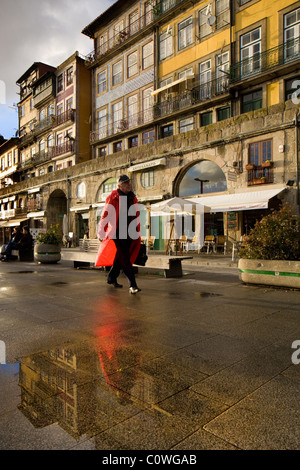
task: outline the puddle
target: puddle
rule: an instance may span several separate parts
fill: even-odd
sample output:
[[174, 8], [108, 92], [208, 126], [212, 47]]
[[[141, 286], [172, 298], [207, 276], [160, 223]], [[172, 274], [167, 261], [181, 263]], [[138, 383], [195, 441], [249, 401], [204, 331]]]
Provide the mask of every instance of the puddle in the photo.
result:
[[51, 283], [51, 285], [56, 286], [64, 286], [69, 284], [66, 282], [60, 281], [56, 281], [58, 282]]

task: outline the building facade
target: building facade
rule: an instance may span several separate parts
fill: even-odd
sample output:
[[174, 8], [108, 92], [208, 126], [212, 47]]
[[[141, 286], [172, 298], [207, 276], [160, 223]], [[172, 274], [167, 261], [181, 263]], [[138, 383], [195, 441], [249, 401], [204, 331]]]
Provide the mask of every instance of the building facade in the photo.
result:
[[[42, 161], [35, 169], [34, 178], [22, 177], [20, 184], [1, 189], [0, 197], [36, 194], [40, 203], [38, 208], [43, 226], [64, 222], [64, 231], [72, 232], [75, 245], [88, 229], [90, 238], [96, 238], [97, 226], [107, 194], [115, 188], [118, 176], [123, 173], [131, 174], [133, 188], [145, 209], [142, 213], [142, 235], [149, 235], [150, 231], [156, 236], [155, 248], [164, 249], [166, 234], [164, 217], [148, 217], [151, 204], [176, 196], [203, 203], [211, 209], [205, 216], [205, 234], [226, 235], [229, 242], [239, 240], [241, 235], [247, 233], [257, 220], [286, 201], [291, 204], [295, 213], [299, 213], [299, 158], [298, 101], [300, 51], [299, 46], [300, 2], [276, 0], [236, 0], [232, 2], [225, 0], [191, 2], [187, 0], [137, 1], [117, 1], [82, 31], [93, 40], [93, 51], [80, 66], [85, 79], [91, 78], [90, 99], [86, 98], [81, 85], [75, 93], [73, 61], [72, 57], [39, 79], [33, 88], [36, 98], [46, 88], [41, 85], [55, 75], [55, 92], [36, 100], [35, 113], [55, 102], [55, 114], [51, 129], [57, 151], [48, 162]], [[43, 141], [51, 136], [48, 129]], [[29, 168], [27, 174], [33, 176], [33, 169]]]

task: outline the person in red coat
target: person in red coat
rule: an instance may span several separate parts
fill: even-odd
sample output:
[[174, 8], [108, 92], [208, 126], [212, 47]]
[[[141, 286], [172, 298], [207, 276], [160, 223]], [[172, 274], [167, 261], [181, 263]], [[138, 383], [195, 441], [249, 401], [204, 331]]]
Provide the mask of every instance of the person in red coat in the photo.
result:
[[98, 238], [101, 243], [97, 256], [95, 266], [111, 266], [107, 280], [108, 284], [112, 285], [117, 288], [123, 287], [117, 281], [121, 268], [127, 277], [129, 282], [129, 292], [134, 295], [141, 290], [137, 286], [134, 271], [132, 266], [138, 255], [141, 243], [138, 201], [135, 195], [131, 190], [131, 181], [127, 175], [120, 175], [118, 182], [118, 189], [112, 191], [107, 198], [98, 229]]

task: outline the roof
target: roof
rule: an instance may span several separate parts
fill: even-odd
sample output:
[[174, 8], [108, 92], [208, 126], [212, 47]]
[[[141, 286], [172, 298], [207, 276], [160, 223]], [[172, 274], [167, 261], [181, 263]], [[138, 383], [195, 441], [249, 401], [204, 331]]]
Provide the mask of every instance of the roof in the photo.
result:
[[92, 39], [94, 37], [94, 33], [99, 29], [101, 25], [106, 25], [111, 20], [116, 18], [116, 9], [119, 13], [124, 10], [134, 2], [133, 0], [117, 0], [113, 5], [106, 10], [88, 25], [82, 30], [82, 34], [84, 34]]
[[27, 70], [16, 82], [18, 84], [19, 84], [25, 80], [32, 72], [33, 71], [37, 69], [41, 69], [44, 70], [44, 74], [47, 71], [55, 71], [56, 68], [42, 62], [34, 62]]

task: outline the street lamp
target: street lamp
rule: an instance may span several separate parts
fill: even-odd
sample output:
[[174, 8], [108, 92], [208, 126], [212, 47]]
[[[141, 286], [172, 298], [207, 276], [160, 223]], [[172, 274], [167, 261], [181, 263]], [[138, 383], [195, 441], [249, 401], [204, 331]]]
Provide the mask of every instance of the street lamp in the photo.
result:
[[194, 180], [200, 182], [200, 194], [203, 194], [203, 183], [209, 182], [209, 180], [205, 180], [198, 178], [194, 178]]

